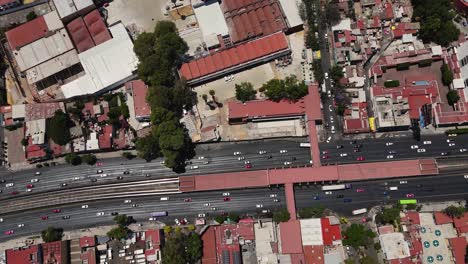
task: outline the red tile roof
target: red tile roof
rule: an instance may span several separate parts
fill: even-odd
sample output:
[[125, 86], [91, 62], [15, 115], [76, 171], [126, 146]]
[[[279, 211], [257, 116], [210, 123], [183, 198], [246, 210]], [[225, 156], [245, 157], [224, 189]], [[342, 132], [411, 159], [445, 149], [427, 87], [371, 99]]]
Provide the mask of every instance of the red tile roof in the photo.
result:
[[289, 220], [291, 221], [280, 223], [279, 225], [280, 229], [281, 247], [282, 254], [298, 254], [302, 253], [302, 243], [300, 223], [299, 220]]
[[304, 252], [305, 262], [307, 264], [324, 264], [324, 247], [323, 245], [319, 245], [317, 246], [304, 246], [303, 248]]
[[320, 107], [321, 103], [320, 95], [318, 89], [318, 85], [315, 83], [308, 86], [308, 95], [305, 96], [303, 100], [304, 100], [307, 118], [308, 121], [312, 121], [321, 120], [322, 118], [322, 112]]
[[97, 263], [96, 258], [96, 252], [95, 248], [88, 248], [85, 252], [81, 253], [80, 258], [83, 262], [84, 263], [91, 264], [95, 264]]
[[333, 225], [330, 224], [330, 222], [329, 218], [321, 218], [322, 233], [324, 245], [332, 245], [334, 241], [342, 240], [341, 239], [341, 233], [340, 226], [339, 224]]
[[31, 260], [35, 260], [36, 262], [34, 263], [39, 263], [38, 256], [39, 247], [37, 245], [33, 245], [26, 248], [16, 249], [7, 249], [6, 252], [6, 263], [9, 264], [31, 264]]
[[291, 262], [291, 264], [303, 264], [305, 263], [305, 259], [304, 254], [300, 253], [301, 254], [290, 254]]
[[97, 9], [95, 9], [83, 18], [86, 25], [88, 29], [95, 44], [98, 45], [112, 38], [100, 14]]
[[420, 220], [419, 213], [417, 212], [406, 212], [406, 216], [411, 223], [415, 225], [420, 225]]
[[[62, 247], [66, 241], [56, 241], [54, 242], [45, 243], [41, 244], [41, 245], [43, 253], [43, 263], [62, 263], [62, 257], [62, 252], [69, 252], [64, 250]], [[63, 256], [65, 259], [66, 257], [67, 256]]]
[[145, 241], [149, 242], [150, 244], [150, 248], [153, 249], [160, 249], [161, 239], [161, 230], [157, 229], [151, 229], [146, 231], [145, 232]]
[[394, 17], [393, 7], [391, 3], [386, 3], [385, 6], [385, 15], [387, 20], [393, 19]]
[[48, 27], [43, 16], [40, 17], [25, 23], [6, 32], [5, 35], [8, 42], [12, 50], [16, 50], [45, 36], [49, 31]]
[[81, 237], [79, 240], [80, 246], [81, 248], [88, 247], [94, 247], [96, 244], [96, 238], [93, 236], [84, 236], [86, 237]]
[[183, 64], [179, 70], [179, 74], [186, 79], [190, 80], [198, 78], [248, 62], [289, 48], [285, 34], [281, 32], [269, 36], [238, 45], [232, 48], [220, 51], [198, 59]]
[[250, 101], [244, 103], [240, 102], [228, 102], [229, 116], [229, 120], [241, 119], [245, 121], [252, 119], [265, 118], [278, 117], [282, 117], [299, 116], [304, 114], [305, 110], [305, 107], [303, 99], [297, 102], [292, 102], [287, 100], [283, 100], [279, 102], [276, 102], [268, 100], [256, 100]]
[[466, 231], [468, 227], [468, 212], [465, 212], [463, 216], [460, 218], [453, 218], [454, 226], [458, 229], [456, 230], [460, 232], [462, 229]]
[[148, 88], [144, 82], [140, 80], [135, 80], [126, 83], [126, 87], [130, 89], [131, 88], [134, 105], [134, 109], [136, 118], [144, 118], [149, 117], [151, 113], [151, 109], [149, 105], [146, 100], [146, 96], [147, 94]]
[[87, 28], [82, 18], [78, 17], [69, 23], [66, 27], [79, 53], [83, 52], [95, 46], [95, 45]]
[[214, 226], [210, 226], [203, 234], [201, 237], [203, 244], [202, 264], [215, 264], [217, 263], [216, 256], [216, 245], [215, 228]]
[[98, 137], [99, 148], [102, 149], [108, 149], [112, 147], [111, 142], [112, 144], [112, 132], [113, 130], [112, 125], [105, 125], [102, 130], [102, 132]]
[[465, 264], [465, 258], [467, 242], [465, 237], [458, 237], [454, 238], [449, 238], [449, 242], [452, 248], [452, 252], [455, 258], [455, 263], [458, 264]]
[[389, 261], [390, 264], [413, 264], [414, 262], [413, 263], [410, 257], [405, 257], [407, 258], [398, 259], [394, 259]]
[[240, 222], [237, 224], [238, 234], [246, 240], [254, 240], [255, 238], [254, 225], [252, 221], [248, 222], [243, 221], [245, 222]]
[[[26, 158], [29, 159], [33, 159], [45, 157], [47, 154], [40, 146], [36, 145], [28, 145], [26, 148]], [[30, 139], [29, 141], [31, 141]]]
[[434, 215], [435, 219], [435, 223], [438, 225], [446, 224], [449, 223], [453, 223], [453, 219], [444, 213], [442, 212], [435, 212]]
[[279, 2], [276, 0], [245, 0], [241, 1], [235, 0], [224, 0], [221, 5], [230, 33], [231, 40], [235, 43], [251, 38], [259, 36], [266, 36], [279, 31], [286, 29], [287, 27]]
[[384, 225], [386, 226], [381, 226], [378, 228], [378, 232], [380, 235], [392, 233], [394, 232], [394, 227], [391, 225]]

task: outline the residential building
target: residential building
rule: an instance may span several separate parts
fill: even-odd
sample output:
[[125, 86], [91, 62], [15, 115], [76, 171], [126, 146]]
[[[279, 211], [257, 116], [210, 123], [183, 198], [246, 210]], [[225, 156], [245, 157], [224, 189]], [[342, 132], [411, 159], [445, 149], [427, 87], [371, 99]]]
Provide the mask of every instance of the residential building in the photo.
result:
[[92, 0], [53, 0], [54, 5], [61, 19], [65, 22], [69, 21], [74, 18], [87, 13], [90, 11], [95, 8], [94, 4]]
[[221, 47], [230, 46], [229, 30], [221, 8], [220, 3], [216, 0], [211, 0], [209, 1], [199, 1], [192, 3], [193, 9], [199, 26], [202, 33], [203, 39], [207, 49], [211, 49]]

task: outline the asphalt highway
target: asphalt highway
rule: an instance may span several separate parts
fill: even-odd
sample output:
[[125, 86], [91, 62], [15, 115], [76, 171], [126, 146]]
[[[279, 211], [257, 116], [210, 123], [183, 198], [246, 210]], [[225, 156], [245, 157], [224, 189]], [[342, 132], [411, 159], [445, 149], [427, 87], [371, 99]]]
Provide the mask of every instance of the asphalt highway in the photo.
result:
[[[186, 217], [192, 224], [198, 214], [205, 213], [209, 217], [224, 213], [235, 212], [240, 214], [263, 215], [261, 210], [268, 210], [273, 211], [280, 208], [285, 208], [285, 198], [283, 188], [262, 188], [260, 189], [228, 190], [231, 201], [223, 201], [223, 191], [218, 191], [136, 197], [131, 197], [78, 203], [52, 208], [32, 210], [20, 213], [0, 215], [3, 220], [0, 224], [0, 242], [16, 236], [35, 234], [50, 225], [71, 229], [88, 228], [112, 223], [112, 212], [131, 215], [136, 219], [138, 223], [149, 224], [150, 212], [167, 211], [169, 216], [157, 219], [167, 223], [174, 223], [175, 218], [180, 219]], [[331, 195], [326, 195], [319, 186], [304, 184], [295, 188], [295, 196], [297, 209], [320, 205], [348, 216], [353, 209], [366, 208], [385, 203], [391, 203], [405, 198], [407, 194], [413, 194], [419, 202], [458, 199], [468, 199], [468, 180], [463, 176], [467, 169], [460, 168], [440, 172], [442, 175], [413, 178], [372, 181], [353, 182], [353, 188], [347, 190], [333, 191]], [[398, 191], [390, 191], [389, 187], [398, 186]], [[353, 199], [350, 203], [343, 203], [345, 198]], [[13, 230], [13, 235], [7, 235], [3, 232]], [[162, 196], [170, 197], [167, 201], [160, 200]], [[124, 203], [124, 199], [131, 199], [131, 203]], [[53, 209], [60, 209], [60, 213], [54, 213]], [[48, 216], [48, 220], [42, 220], [41, 216]], [[187, 198], [191, 198], [191, 203], [183, 200]], [[96, 216], [100, 212], [104, 212], [104, 216]], [[277, 194], [276, 198], [269, 197], [272, 194]], [[24, 227], [19, 228], [17, 224], [24, 224]], [[356, 189], [363, 189], [363, 192], [357, 192]], [[319, 200], [314, 200], [315, 196], [319, 196]], [[338, 198], [341, 193], [345, 197]], [[86, 204], [89, 208], [81, 208]], [[400, 183], [403, 179], [407, 183]], [[258, 209], [256, 205], [263, 205]], [[69, 215], [69, 219], [62, 218]], [[278, 202], [273, 201], [278, 198]]]

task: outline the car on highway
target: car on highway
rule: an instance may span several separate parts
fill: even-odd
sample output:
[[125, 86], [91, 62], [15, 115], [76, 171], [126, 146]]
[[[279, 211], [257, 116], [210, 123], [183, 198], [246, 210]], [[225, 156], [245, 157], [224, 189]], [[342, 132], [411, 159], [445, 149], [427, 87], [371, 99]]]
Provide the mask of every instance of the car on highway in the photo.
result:
[[97, 179], [95, 178], [91, 178], [90, 181], [93, 182], [97, 182]]
[[279, 202], [279, 199], [273, 199], [273, 202]]
[[394, 157], [394, 155], [387, 155], [387, 159], [393, 159]]
[[256, 208], [263, 208], [263, 204], [258, 204], [257, 203]]
[[270, 213], [270, 210], [269, 209], [265, 209], [261, 211], [263, 212], [261, 213], [265, 214]]
[[239, 161], [244, 160], [246, 158], [243, 156], [241, 156], [237, 158]]
[[184, 202], [191, 202], [192, 200], [192, 198], [186, 198], [185, 197]]
[[355, 148], [353, 151], [356, 153], [361, 152], [360, 148]]
[[359, 156], [359, 158], [358, 156], [356, 160], [359, 161], [364, 161], [365, 159], [365, 157], [361, 156]]
[[80, 207], [83, 209], [85, 209], [89, 207], [87, 204], [85, 204]]
[[176, 218], [175, 220], [174, 218], [174, 221], [176, 225], [180, 225], [180, 221]]
[[394, 154], [398, 153], [394, 150], [390, 150], [389, 152], [388, 150], [388, 154]]
[[317, 195], [318, 196], [314, 196], [313, 199], [314, 200], [320, 200], [321, 198], [321, 197]]
[[121, 176], [116, 177], [117, 180], [123, 180], [123, 177]]
[[338, 145], [337, 144], [336, 149], [342, 149], [343, 147], [343, 145]]
[[416, 151], [419, 153], [425, 153], [426, 151], [426, 149], [422, 148], [421, 148]]
[[76, 176], [78, 177], [73, 177], [72, 180], [75, 181], [80, 180], [80, 177]]
[[132, 200], [130, 199], [126, 199], [128, 200], [124, 200], [124, 203], [127, 204], [132, 202]]
[[194, 165], [190, 166], [191, 171], [192, 170], [197, 169], [200, 167], [197, 165]]
[[459, 150], [461, 154], [462, 153], [463, 153], [467, 151], [468, 150], [464, 148]]
[[354, 148], [362, 148], [362, 145], [360, 144], [356, 144], [355, 143]]
[[132, 204], [132, 208], [138, 207], [138, 204], [134, 204], [136, 203]]
[[11, 235], [15, 232], [12, 230], [8, 230], [3, 233], [6, 235]]
[[47, 220], [48, 218], [48, 216], [41, 216], [41, 220]]
[[12, 194], [10, 195], [16, 195], [20, 193], [18, 191], [14, 191], [10, 193]]
[[289, 161], [285, 161], [284, 164], [286, 166], [290, 165], [293, 163]]
[[349, 155], [346, 153], [342, 153], [341, 152], [340, 157], [346, 157]]
[[433, 143], [430, 141], [423, 141], [424, 146], [425, 145], [429, 145]]
[[204, 206], [206, 207], [208, 207], [212, 204], [208, 203], [205, 203]]
[[21, 228], [25, 226], [25, 225], [21, 223], [17, 225], [19, 229], [20, 228]]
[[363, 188], [360, 188], [356, 189], [356, 192], [361, 193], [359, 192], [364, 192], [365, 190]]
[[269, 196], [270, 198], [274, 198], [277, 197], [277, 194], [270, 194]]
[[122, 173], [125, 175], [127, 175], [131, 173], [127, 170], [126, 170]]
[[440, 155], [443, 156], [448, 156], [449, 154], [449, 152], [441, 152]]
[[332, 95], [330, 90], [328, 90], [327, 93], [328, 98], [331, 98]]
[[329, 151], [325, 150], [326, 151], [322, 151], [322, 154], [329, 154]]
[[258, 153], [262, 155], [262, 154], [266, 154], [268, 152], [264, 150], [260, 150]]
[[417, 145], [411, 145], [411, 149], [417, 149], [420, 147]]
[[105, 173], [103, 173], [99, 176], [102, 177], [107, 177], [109, 175]]
[[65, 187], [69, 185], [67, 183], [63, 183], [62, 182], [61, 187]]
[[199, 158], [198, 156], [198, 160], [202, 160], [206, 158], [204, 156], [200, 156]]
[[453, 140], [451, 139], [447, 139], [446, 142], [449, 143], [453, 142]]
[[335, 197], [337, 198], [344, 198], [344, 195], [342, 194], [340, 194]]
[[218, 209], [216, 207], [212, 207], [211, 209], [212, 211], [216, 211]]
[[[334, 123], [334, 119], [333, 116], [330, 116], [330, 123], [334, 124], [332, 123]], [[332, 130], [334, 130], [334, 128], [332, 125]]]
[[35, 178], [37, 179], [31, 179], [30, 183], [31, 181], [31, 183], [35, 183], [39, 181], [39, 179]]
[[103, 212], [100, 212], [96, 213], [96, 216], [103, 216], [106, 214]]
[[32, 188], [35, 186], [32, 184], [27, 184], [26, 187], [28, 188]]
[[333, 112], [333, 110], [332, 105], [328, 105], [330, 106], [327, 108], [329, 108], [329, 112]]
[[388, 142], [387, 141], [386, 146], [391, 146], [395, 143], [391, 142]]
[[226, 192], [222, 193], [222, 196], [230, 196], [230, 193], [229, 192]]
[[66, 220], [71, 218], [70, 217], [69, 215], [64, 215], [66, 216], [62, 216], [62, 219]]
[[[325, 72], [324, 74], [324, 78], [327, 79], [329, 78], [328, 72]], [[325, 38], [327, 38], [326, 36]]]
[[2, 223], [4, 221], [3, 218], [0, 218], [0, 223]]
[[99, 171], [98, 169], [96, 173], [98, 174], [103, 173], [103, 170], [99, 169]]
[[206, 214], [205, 213], [202, 213], [198, 214], [199, 219], [200, 218], [202, 218], [206, 217]]
[[329, 136], [326, 141], [326, 143], [330, 143], [330, 142], [332, 138], [333, 137]]
[[328, 159], [331, 157], [328, 155], [324, 155], [323, 154], [322, 159]]
[[406, 193], [406, 198], [413, 198], [416, 196], [412, 193], [408, 193], [407, 195]]
[[467, 179], [468, 179], [468, 175], [464, 175], [464, 178]]
[[283, 154], [289, 152], [285, 149], [283, 149], [279, 151], [281, 152], [279, 153]]
[[234, 152], [233, 154], [234, 156], [243, 154], [240, 152]]
[[37, 171], [36, 173], [35, 171], [35, 175], [37, 175], [37, 176], [42, 174], [40, 173], [42, 172]]
[[347, 198], [343, 199], [344, 204], [345, 203], [349, 203], [352, 202], [352, 199], [350, 198]]
[[53, 209], [52, 212], [55, 213], [60, 213], [61, 211], [61, 209]]
[[246, 165], [245, 163], [245, 168], [248, 169], [252, 168], [252, 167], [251, 163], [247, 163]]
[[8, 188], [9, 187], [13, 187], [14, 185], [14, 183], [8, 183], [4, 186]]
[[157, 218], [155, 217], [151, 217], [147, 219], [150, 221], [156, 221]]
[[326, 191], [325, 194], [328, 195], [332, 195], [332, 191]]
[[455, 143], [449, 143], [448, 146], [450, 147], [455, 146]]
[[224, 197], [223, 200], [225, 201], [229, 201], [232, 199], [229, 197]]
[[407, 181], [403, 180], [398, 183], [402, 184], [407, 184]]
[[114, 216], [118, 215], [118, 212], [111, 212], [111, 215]]
[[27, 190], [26, 188], [26, 192], [32, 192], [33, 189], [28, 188]]

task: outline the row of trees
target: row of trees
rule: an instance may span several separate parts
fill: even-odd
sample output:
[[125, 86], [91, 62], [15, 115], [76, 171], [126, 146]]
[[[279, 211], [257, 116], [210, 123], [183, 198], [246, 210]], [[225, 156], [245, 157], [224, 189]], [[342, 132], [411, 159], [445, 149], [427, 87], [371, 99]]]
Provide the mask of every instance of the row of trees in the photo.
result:
[[176, 171], [184, 170], [185, 160], [193, 154], [193, 147], [184, 127], [179, 121], [184, 109], [189, 110], [196, 104], [196, 95], [184, 81], [176, 78], [176, 68], [182, 61], [184, 55], [187, 51], [188, 47], [184, 40], [179, 37], [175, 24], [169, 21], [159, 21], [153, 32], [140, 34], [134, 44], [134, 50], [140, 62], [138, 66], [138, 75], [150, 88], [146, 99], [152, 109], [151, 120], [153, 127], [152, 133], [146, 137], [137, 140], [136, 145], [139, 156], [147, 160], [153, 159], [161, 155], [165, 157], [165, 165]]
[[173, 233], [166, 232], [167, 235], [169, 235], [165, 241], [165, 244], [162, 251], [162, 262], [169, 264], [192, 263], [197, 263], [200, 259], [202, 255], [202, 251], [203, 245], [201, 240], [198, 234], [194, 232], [187, 234], [182, 233], [180, 228]]
[[107, 232], [107, 236], [111, 237], [111, 238], [119, 240], [127, 238], [130, 232], [130, 230], [128, 226], [136, 221], [133, 218], [133, 217], [122, 214], [123, 215], [118, 215], [114, 217], [114, 221], [118, 226], [114, 228], [113, 228]]
[[89, 165], [95, 165], [97, 161], [97, 157], [95, 155], [91, 154], [85, 154], [80, 156], [75, 153], [70, 153], [66, 155], [65, 158], [66, 163], [70, 164], [74, 166], [82, 164], [83, 162]]

